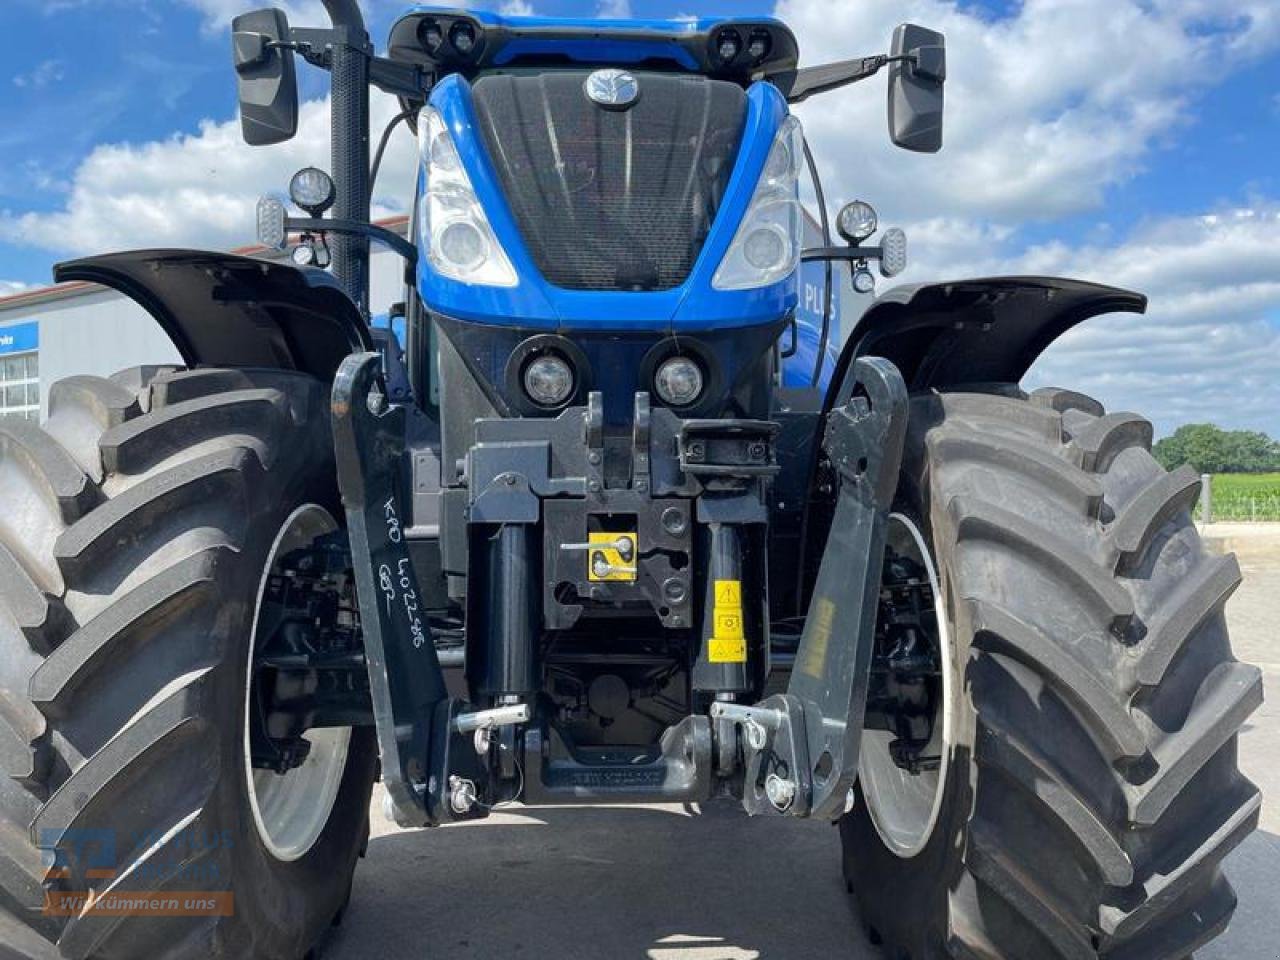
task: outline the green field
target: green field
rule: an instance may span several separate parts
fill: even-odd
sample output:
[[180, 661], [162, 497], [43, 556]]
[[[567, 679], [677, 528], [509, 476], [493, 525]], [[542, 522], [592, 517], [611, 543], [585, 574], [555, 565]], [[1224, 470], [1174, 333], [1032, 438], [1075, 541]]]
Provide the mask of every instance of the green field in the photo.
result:
[[1229, 521], [1280, 521], [1280, 473], [1262, 473], [1258, 474], [1215, 474], [1212, 479], [1212, 512], [1214, 520]]

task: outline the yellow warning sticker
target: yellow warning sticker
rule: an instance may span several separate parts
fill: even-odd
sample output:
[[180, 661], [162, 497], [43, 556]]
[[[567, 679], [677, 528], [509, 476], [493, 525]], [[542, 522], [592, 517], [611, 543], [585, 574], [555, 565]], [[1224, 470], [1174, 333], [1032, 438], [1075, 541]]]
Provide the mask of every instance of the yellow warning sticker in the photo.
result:
[[729, 610], [718, 606], [714, 612], [714, 636], [722, 638], [740, 640], [744, 639], [745, 635], [743, 629], [742, 614], [740, 609]]
[[741, 582], [736, 580], [715, 580], [715, 607], [741, 608]]
[[741, 663], [746, 661], [746, 643], [744, 638], [731, 638], [715, 636], [710, 639], [708, 647], [708, 661], [712, 663]]
[[638, 537], [635, 532], [589, 532], [588, 542], [592, 546], [587, 555], [588, 580], [594, 582], [633, 582], [637, 579]]
[[714, 580], [713, 636], [708, 641], [707, 658], [710, 663], [741, 663], [746, 661], [747, 654], [740, 580]]

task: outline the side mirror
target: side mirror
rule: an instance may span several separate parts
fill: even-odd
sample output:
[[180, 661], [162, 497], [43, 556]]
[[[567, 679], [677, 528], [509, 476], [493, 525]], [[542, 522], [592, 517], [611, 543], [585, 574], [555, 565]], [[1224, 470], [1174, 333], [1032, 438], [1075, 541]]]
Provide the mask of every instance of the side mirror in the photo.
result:
[[281, 45], [289, 42], [289, 25], [285, 13], [277, 9], [264, 9], [240, 15], [232, 21], [233, 54], [237, 80], [242, 132], [245, 141], [252, 146], [269, 145], [289, 140], [296, 134], [298, 119], [298, 94], [293, 50]]
[[888, 88], [888, 117], [890, 136], [895, 145], [916, 152], [937, 152], [942, 146], [944, 87], [946, 72], [945, 38], [941, 33], [911, 24], [901, 24], [894, 32], [890, 57], [903, 57], [891, 61]]

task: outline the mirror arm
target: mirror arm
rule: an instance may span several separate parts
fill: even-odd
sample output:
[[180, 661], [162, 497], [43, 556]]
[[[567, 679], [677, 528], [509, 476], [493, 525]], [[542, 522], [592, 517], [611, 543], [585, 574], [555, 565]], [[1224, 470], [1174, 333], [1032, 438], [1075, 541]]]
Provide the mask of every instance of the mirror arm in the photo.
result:
[[424, 101], [433, 84], [433, 75], [418, 65], [402, 63], [385, 58], [375, 56], [370, 59], [369, 81], [387, 94]]
[[815, 94], [827, 92], [872, 77], [890, 62], [906, 62], [914, 69], [919, 66], [918, 51], [897, 55], [878, 55], [816, 66], [778, 74], [770, 79], [783, 91], [788, 103], [798, 103]]
[[[431, 87], [431, 75], [418, 66], [399, 62], [369, 54], [369, 80], [375, 86], [392, 95], [423, 100]], [[345, 35], [344, 30], [310, 28], [290, 28], [290, 40], [268, 43], [266, 47], [294, 51], [311, 65], [324, 70], [332, 69], [332, 57], [329, 49]]]
[[889, 56], [882, 54], [799, 69], [778, 74], [770, 78], [785, 95], [788, 103], [799, 103], [813, 95], [842, 87], [871, 77], [889, 62]]
[[858, 260], [879, 259], [883, 256], [883, 248], [878, 246], [871, 247], [855, 246], [848, 246], [842, 247], [832, 246], [809, 248], [802, 250], [801, 257], [802, 262], [841, 260], [853, 262]]
[[418, 254], [416, 245], [393, 231], [373, 224], [338, 219], [286, 217], [284, 225], [286, 232], [297, 232], [332, 233], [366, 237], [384, 244], [412, 264], [417, 264]]

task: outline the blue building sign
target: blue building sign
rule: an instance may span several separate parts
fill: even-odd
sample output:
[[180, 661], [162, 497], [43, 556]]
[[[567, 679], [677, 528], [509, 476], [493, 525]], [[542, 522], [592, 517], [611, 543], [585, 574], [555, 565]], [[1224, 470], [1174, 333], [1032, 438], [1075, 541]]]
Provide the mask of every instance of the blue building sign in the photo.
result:
[[30, 352], [38, 349], [39, 331], [39, 325], [38, 320], [10, 326], [0, 326], [0, 356], [11, 354]]

